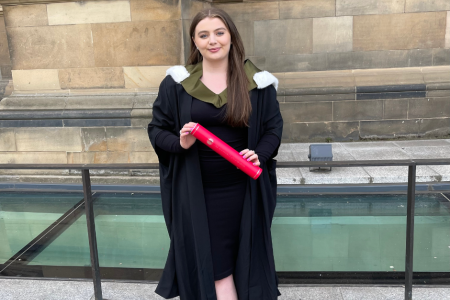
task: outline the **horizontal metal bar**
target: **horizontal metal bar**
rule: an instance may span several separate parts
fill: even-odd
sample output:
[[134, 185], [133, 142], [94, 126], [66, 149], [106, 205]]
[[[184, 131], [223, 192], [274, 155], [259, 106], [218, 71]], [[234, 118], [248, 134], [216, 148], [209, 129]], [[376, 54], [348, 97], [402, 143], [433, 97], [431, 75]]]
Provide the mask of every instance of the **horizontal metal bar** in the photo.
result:
[[[277, 168], [288, 168], [311, 167], [351, 167], [374, 166], [400, 166], [423, 165], [450, 165], [450, 159], [412, 159], [410, 160], [363, 160], [341, 161], [311, 161], [289, 162], [277, 162]], [[81, 170], [94, 169], [98, 170], [113, 169], [159, 169], [159, 163], [152, 163], [150, 164], [0, 164], [0, 169], [62, 169]]]

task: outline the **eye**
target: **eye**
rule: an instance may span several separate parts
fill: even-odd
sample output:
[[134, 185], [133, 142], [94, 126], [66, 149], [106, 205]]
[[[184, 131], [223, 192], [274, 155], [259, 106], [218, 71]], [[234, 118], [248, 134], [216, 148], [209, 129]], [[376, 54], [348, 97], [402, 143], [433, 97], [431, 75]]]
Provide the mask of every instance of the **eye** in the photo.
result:
[[225, 32], [219, 32], [216, 34], [221, 35], [225, 34], [223, 33]]
[[207, 37], [207, 35], [206, 34], [202, 34], [201, 36], [200, 34], [200, 38], [202, 38], [202, 39]]

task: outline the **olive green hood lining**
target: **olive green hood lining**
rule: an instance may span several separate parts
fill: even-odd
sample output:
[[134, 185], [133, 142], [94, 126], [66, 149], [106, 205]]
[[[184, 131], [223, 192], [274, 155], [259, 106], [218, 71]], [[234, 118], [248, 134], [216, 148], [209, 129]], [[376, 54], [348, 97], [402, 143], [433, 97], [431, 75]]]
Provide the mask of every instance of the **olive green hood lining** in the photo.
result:
[[[213, 104], [216, 108], [220, 108], [227, 103], [227, 88], [219, 94], [216, 94], [204, 85], [200, 79], [203, 73], [202, 62], [200, 62], [194, 65], [188, 65], [185, 67], [189, 75], [181, 83], [186, 92], [195, 98], [205, 102]], [[244, 70], [247, 76], [249, 82], [248, 89], [250, 91], [258, 86], [253, 78], [256, 73], [261, 72], [251, 61], [247, 59], [244, 64]]]

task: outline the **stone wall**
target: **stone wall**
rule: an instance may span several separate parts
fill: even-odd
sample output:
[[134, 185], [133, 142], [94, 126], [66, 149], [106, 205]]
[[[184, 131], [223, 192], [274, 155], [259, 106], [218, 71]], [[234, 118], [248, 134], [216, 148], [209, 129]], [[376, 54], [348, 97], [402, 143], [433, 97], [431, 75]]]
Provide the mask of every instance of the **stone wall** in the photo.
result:
[[421, 0], [301, 0], [299, 1], [251, 1], [240, 3], [218, 3], [211, 6], [225, 9], [238, 24], [238, 27], [246, 43], [246, 52], [261, 67], [273, 72], [319, 71], [335, 70], [450, 65], [450, 46], [449, 42], [450, 30], [450, 1], [446, 0], [425, 1]]
[[413, 138], [422, 137], [437, 137], [450, 135], [450, 66], [437, 66], [435, 67], [422, 67], [379, 69], [361, 69], [337, 71], [315, 72], [297, 72], [275, 73], [280, 80], [278, 97], [284, 120], [283, 142], [300, 142], [351, 141], [366, 139], [394, 138], [405, 137]]
[[[4, 27], [0, 26], [0, 64], [2, 75], [12, 88], [0, 102], [0, 163], [144, 163], [157, 161], [145, 129], [152, 116], [152, 104], [157, 95], [157, 89], [169, 66], [184, 63], [189, 51], [188, 29], [194, 14], [201, 9], [213, 6], [223, 8], [232, 16], [244, 41], [247, 56], [260, 68], [274, 73], [280, 80], [278, 98], [284, 120], [283, 142], [316, 142], [405, 137], [440, 136], [450, 134], [450, 2], [446, 0], [423, 1], [417, 0], [332, 0], [252, 1], [136, 0], [88, 1], [0, 0], [4, 10]], [[75, 171], [0, 171], [0, 181], [18, 181], [79, 182], [79, 175]], [[158, 179], [152, 171], [121, 170], [113, 172], [95, 172], [94, 182], [117, 182], [151, 183]]]

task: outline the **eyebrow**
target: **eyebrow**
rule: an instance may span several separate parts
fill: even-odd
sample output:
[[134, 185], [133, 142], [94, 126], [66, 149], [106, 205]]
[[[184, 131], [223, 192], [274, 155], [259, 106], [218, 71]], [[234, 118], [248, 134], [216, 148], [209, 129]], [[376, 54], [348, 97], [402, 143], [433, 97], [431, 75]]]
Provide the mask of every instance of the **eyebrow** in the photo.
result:
[[[218, 28], [213, 31], [222, 30], [226, 30], [226, 28], [220, 27], [222, 28]], [[205, 30], [202, 31], [198, 32], [198, 34], [205, 32], [209, 32]]]

